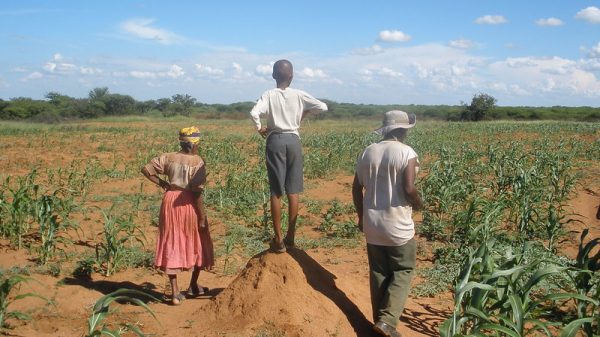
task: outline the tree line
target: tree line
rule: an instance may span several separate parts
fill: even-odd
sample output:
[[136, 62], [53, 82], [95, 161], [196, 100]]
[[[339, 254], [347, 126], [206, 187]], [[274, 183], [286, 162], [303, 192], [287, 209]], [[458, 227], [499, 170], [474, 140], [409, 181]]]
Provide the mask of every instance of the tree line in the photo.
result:
[[[55, 92], [46, 93], [45, 99], [39, 100], [23, 97], [12, 98], [8, 100], [0, 100], [0, 120], [28, 120], [40, 122], [56, 122], [72, 119], [83, 119], [107, 116], [142, 115], [170, 117], [179, 115], [188, 116], [192, 115], [207, 118], [222, 118], [233, 119], [246, 118], [254, 103], [250, 102], [240, 102], [229, 104], [209, 104], [200, 102], [189, 94], [177, 94], [170, 97], [153, 100], [139, 101], [128, 95], [111, 93], [107, 87], [99, 87], [91, 90], [86, 98], [75, 98]], [[458, 120], [468, 120], [473, 121], [503, 119], [530, 120], [552, 119], [590, 121], [600, 121], [600, 108], [587, 106], [577, 107], [556, 106], [552, 107], [522, 107], [497, 106], [497, 101], [494, 97], [484, 93], [479, 93], [474, 95], [469, 104], [463, 102], [459, 105], [385, 105], [342, 103], [324, 99], [329, 107], [329, 112], [316, 117], [324, 119], [365, 118], [379, 119], [385, 111], [397, 109], [415, 113], [420, 119], [457, 121]]]

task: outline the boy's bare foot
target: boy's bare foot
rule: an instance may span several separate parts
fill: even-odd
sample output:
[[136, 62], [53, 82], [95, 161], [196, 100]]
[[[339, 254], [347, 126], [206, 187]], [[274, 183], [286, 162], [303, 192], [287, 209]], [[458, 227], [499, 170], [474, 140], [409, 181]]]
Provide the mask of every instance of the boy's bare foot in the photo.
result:
[[270, 242], [270, 249], [272, 252], [279, 253], [285, 253], [286, 251], [286, 246], [283, 241], [279, 241], [278, 243], [274, 237]]

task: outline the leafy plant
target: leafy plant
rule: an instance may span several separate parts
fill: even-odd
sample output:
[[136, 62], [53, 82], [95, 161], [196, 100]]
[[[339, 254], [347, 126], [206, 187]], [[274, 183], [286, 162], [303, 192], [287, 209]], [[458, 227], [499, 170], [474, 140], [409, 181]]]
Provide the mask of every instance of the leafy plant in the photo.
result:
[[156, 298], [144, 292], [131, 289], [120, 289], [111, 293], [101, 297], [94, 305], [91, 316], [87, 319], [87, 331], [85, 337], [93, 337], [105, 335], [112, 337], [122, 336], [125, 331], [130, 331], [139, 336], [146, 336], [136, 325], [128, 323], [119, 323], [119, 328], [116, 330], [109, 327], [105, 322], [106, 318], [115, 311], [110, 311], [110, 303], [117, 301], [125, 301], [133, 303], [143, 308], [148, 312], [156, 319], [155, 314], [142, 299], [154, 301], [158, 301]]
[[26, 283], [32, 279], [18, 275], [12, 275], [12, 276], [0, 278], [0, 329], [6, 326], [5, 320], [9, 318], [14, 318], [22, 320], [28, 320], [32, 318], [27, 314], [20, 311], [9, 311], [8, 306], [15, 301], [28, 297], [37, 297], [46, 300], [45, 298], [35, 293], [26, 293], [13, 296], [11, 294], [14, 290], [18, 290], [21, 283]]
[[98, 265], [103, 271], [105, 276], [109, 276], [121, 268], [126, 260], [127, 255], [127, 251], [135, 241], [144, 246], [143, 240], [144, 236], [139, 227], [129, 220], [117, 217], [111, 214], [112, 208], [107, 212], [101, 209], [104, 220], [103, 231], [104, 242], [96, 244], [96, 260]]

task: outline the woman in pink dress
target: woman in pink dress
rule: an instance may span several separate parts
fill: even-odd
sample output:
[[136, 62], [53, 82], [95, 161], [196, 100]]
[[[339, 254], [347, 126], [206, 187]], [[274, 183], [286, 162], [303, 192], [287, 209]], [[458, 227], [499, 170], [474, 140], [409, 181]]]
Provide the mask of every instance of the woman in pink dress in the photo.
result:
[[[199, 286], [197, 282], [201, 269], [211, 270], [214, 263], [213, 246], [208, 227], [208, 223], [203, 203], [202, 195], [207, 174], [203, 159], [198, 154], [198, 146], [200, 139], [200, 131], [195, 127], [180, 129], [179, 138], [181, 148], [180, 152], [165, 153], [151, 160], [149, 164], [142, 168], [142, 173], [151, 181], [165, 190], [160, 210], [159, 225], [159, 233], [156, 245], [155, 259], [154, 264], [168, 275], [172, 291], [172, 305], [178, 305], [185, 297], [179, 290], [177, 282], [177, 274], [182, 271], [193, 270], [187, 296], [197, 296], [207, 292], [208, 288]], [[168, 181], [161, 179], [158, 175], [164, 175], [168, 177]]]

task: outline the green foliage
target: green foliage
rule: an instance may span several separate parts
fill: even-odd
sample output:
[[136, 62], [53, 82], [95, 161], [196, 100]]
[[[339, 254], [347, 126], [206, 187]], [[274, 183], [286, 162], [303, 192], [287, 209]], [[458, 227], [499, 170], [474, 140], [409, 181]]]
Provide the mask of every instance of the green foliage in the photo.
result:
[[470, 104], [470, 105], [463, 104], [463, 110], [461, 113], [461, 120], [480, 121], [486, 119], [495, 107], [497, 100], [493, 96], [483, 93], [478, 94], [474, 95]]
[[[209, 104], [198, 102], [197, 99], [187, 94], [177, 94], [169, 98], [160, 98], [155, 100], [137, 101], [130, 96], [116, 93], [111, 93], [107, 87], [97, 87], [90, 91], [87, 98], [74, 98], [55, 92], [49, 92], [46, 96], [46, 100], [38, 100], [22, 97], [13, 98], [9, 101], [0, 100], [0, 119], [30, 119], [40, 122], [58, 122], [68, 118], [95, 118], [103, 116], [119, 116], [127, 114], [148, 114], [154, 111], [166, 117], [198, 115], [207, 118], [220, 119], [224, 118], [237, 119], [245, 119], [255, 102], [238, 102], [230, 104]], [[600, 121], [600, 108], [587, 106], [577, 107], [554, 106], [550, 107], [496, 107], [494, 97], [482, 93], [474, 95], [471, 105], [397, 105], [354, 104], [325, 100], [329, 109], [328, 113], [316, 115], [315, 119], [380, 119], [383, 113], [390, 110], [401, 110], [415, 113], [419, 120], [447, 120], [451, 121], [462, 120], [500, 119], [509, 120], [565, 120]]]
[[69, 228], [77, 228], [74, 226], [70, 226], [66, 220], [72, 208], [72, 200], [61, 199], [56, 195], [46, 195], [42, 196], [36, 200], [34, 208], [35, 215], [39, 228], [39, 235], [41, 242], [39, 249], [39, 264], [46, 265], [51, 258], [53, 258], [57, 248], [58, 243], [66, 244], [70, 242], [69, 238], [63, 234]]
[[142, 230], [130, 218], [122, 216], [118, 217], [112, 214], [113, 206], [108, 211], [101, 210], [104, 219], [103, 230], [103, 235], [104, 241], [96, 244], [96, 261], [99, 268], [105, 276], [109, 276], [127, 265], [127, 257], [131, 256], [130, 250], [135, 248], [135, 242], [143, 247], [145, 238]]
[[95, 337], [104, 335], [111, 337], [123, 336], [128, 331], [132, 332], [139, 336], [146, 336], [136, 325], [120, 322], [118, 329], [112, 328], [105, 322], [108, 316], [115, 312], [110, 310], [111, 302], [119, 302], [123, 301], [132, 303], [143, 308], [148, 312], [156, 319], [154, 313], [143, 300], [157, 301], [159, 300], [144, 292], [131, 289], [120, 289], [102, 297], [97, 301], [92, 309], [92, 313], [87, 321], [87, 331], [84, 337]]
[[25, 293], [17, 295], [11, 294], [15, 291], [18, 291], [20, 284], [29, 282], [32, 279], [18, 275], [14, 275], [6, 277], [3, 274], [0, 278], [0, 328], [6, 327], [5, 319], [14, 318], [22, 320], [28, 320], [32, 318], [28, 314], [18, 311], [9, 311], [8, 306], [15, 301], [18, 300], [29, 297], [36, 297], [46, 300], [43, 297], [35, 293]]

